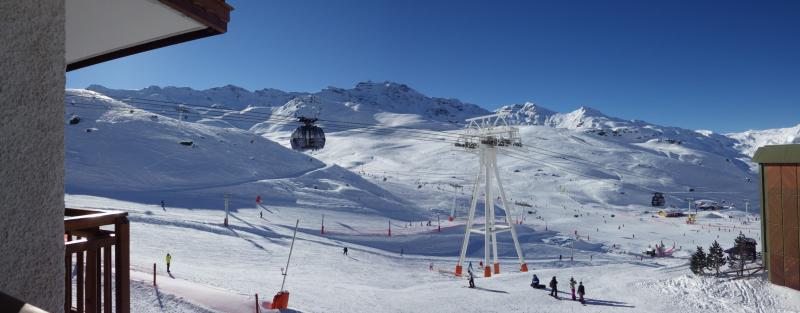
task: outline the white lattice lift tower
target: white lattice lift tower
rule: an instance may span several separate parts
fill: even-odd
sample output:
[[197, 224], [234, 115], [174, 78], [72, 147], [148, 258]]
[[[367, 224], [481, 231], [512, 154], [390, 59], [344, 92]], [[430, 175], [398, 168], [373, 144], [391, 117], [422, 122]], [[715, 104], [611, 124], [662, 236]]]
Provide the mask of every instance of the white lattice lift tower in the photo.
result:
[[[473, 191], [459, 260], [455, 270], [455, 276], [462, 276], [462, 265], [464, 261], [471, 233], [484, 234], [484, 276], [489, 278], [492, 274], [492, 269], [489, 261], [492, 256], [494, 274], [499, 274], [500, 268], [498, 260], [496, 234], [501, 232], [510, 231], [520, 263], [520, 271], [527, 272], [527, 267], [511, 217], [510, 206], [503, 187], [497, 167], [496, 150], [499, 147], [513, 148], [522, 146], [517, 128], [508, 125], [505, 119], [507, 112], [467, 119], [468, 126], [455, 145], [463, 148], [470, 152], [479, 153], [480, 165]], [[483, 227], [472, 228], [482, 180], [485, 188], [485, 222]], [[505, 215], [505, 224], [495, 222], [495, 210], [493, 194], [495, 183], [499, 193]]]

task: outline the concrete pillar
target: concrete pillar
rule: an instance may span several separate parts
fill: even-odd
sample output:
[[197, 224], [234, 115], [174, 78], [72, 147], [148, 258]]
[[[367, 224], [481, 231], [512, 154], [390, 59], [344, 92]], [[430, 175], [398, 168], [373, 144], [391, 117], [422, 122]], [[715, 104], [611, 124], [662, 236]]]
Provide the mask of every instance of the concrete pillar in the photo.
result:
[[64, 140], [65, 32], [64, 0], [27, 0], [22, 1], [0, 1], [0, 101], [0, 290], [14, 297], [51, 312], [64, 311], [64, 253], [63, 224], [64, 202]]

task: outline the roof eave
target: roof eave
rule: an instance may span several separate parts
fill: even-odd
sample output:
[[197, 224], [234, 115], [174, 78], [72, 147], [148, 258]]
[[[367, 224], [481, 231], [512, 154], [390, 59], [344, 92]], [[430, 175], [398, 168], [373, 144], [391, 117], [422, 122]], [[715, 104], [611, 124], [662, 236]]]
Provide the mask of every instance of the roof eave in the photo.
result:
[[116, 59], [168, 46], [212, 36], [222, 34], [227, 32], [227, 25], [230, 19], [230, 12], [234, 9], [223, 0], [157, 0], [161, 3], [195, 21], [207, 27], [206, 28], [179, 34], [168, 37], [145, 42], [137, 45], [112, 51], [99, 55], [67, 64], [66, 69], [67, 72]]
[[791, 164], [800, 163], [800, 144], [787, 144], [783, 145], [771, 145], [759, 147], [753, 157], [753, 161], [757, 163], [764, 164], [768, 163], [775, 164]]

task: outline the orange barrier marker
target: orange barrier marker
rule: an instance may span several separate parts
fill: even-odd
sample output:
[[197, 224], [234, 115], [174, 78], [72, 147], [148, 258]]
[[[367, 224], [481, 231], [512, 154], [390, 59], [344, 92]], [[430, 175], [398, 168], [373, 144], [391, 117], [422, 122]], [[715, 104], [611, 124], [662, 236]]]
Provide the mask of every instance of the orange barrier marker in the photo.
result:
[[459, 276], [458, 277], [462, 276], [462, 267], [461, 265], [457, 265], [455, 269], [455, 276]]
[[484, 272], [484, 277], [491, 277], [491, 269], [489, 265], [488, 267], [488, 263], [486, 267], [485, 265]]
[[521, 268], [520, 271], [523, 272], [528, 272], [528, 268], [526, 263], [522, 263], [524, 264], [521, 264]]
[[288, 308], [289, 292], [287, 291], [281, 291], [275, 295], [271, 304], [270, 309], [284, 309]]
[[500, 272], [500, 268], [499, 263], [494, 263], [494, 272], [495, 274], [499, 274]]

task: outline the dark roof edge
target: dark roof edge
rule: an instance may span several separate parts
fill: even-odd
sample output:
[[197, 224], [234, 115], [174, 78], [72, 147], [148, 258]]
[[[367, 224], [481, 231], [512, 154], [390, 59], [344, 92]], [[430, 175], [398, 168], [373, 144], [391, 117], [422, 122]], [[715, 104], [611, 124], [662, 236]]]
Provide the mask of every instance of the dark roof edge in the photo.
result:
[[225, 33], [227, 30], [227, 25], [230, 19], [230, 12], [234, 9], [223, 0], [157, 0], [167, 6], [206, 26], [215, 30], [220, 33]]
[[100, 55], [87, 59], [71, 63], [66, 66], [66, 70], [67, 72], [112, 60], [151, 50], [157, 49], [168, 46], [220, 34], [216, 31], [210, 28], [206, 28], [195, 31], [182, 34], [153, 41], [123, 49]]
[[227, 31], [227, 25], [230, 19], [230, 12], [234, 9], [223, 0], [157, 0], [161, 3], [179, 12], [205, 26], [206, 28], [169, 37], [114, 51], [79, 61], [67, 64], [66, 69], [67, 72], [104, 62], [151, 50], [224, 33]]

